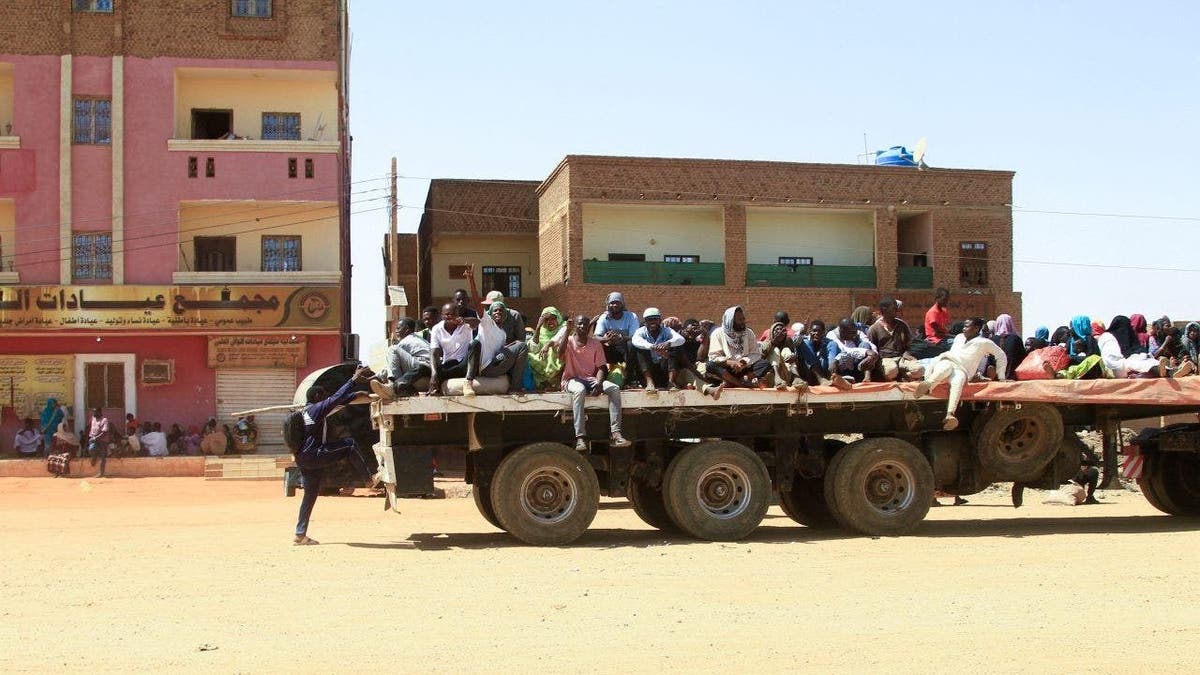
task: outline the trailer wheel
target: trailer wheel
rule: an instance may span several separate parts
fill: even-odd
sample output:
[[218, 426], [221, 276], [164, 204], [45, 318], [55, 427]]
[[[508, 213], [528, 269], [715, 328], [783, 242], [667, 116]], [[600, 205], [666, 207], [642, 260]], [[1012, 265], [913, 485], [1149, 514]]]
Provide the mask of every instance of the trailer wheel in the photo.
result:
[[1170, 515], [1179, 515], [1180, 511], [1164, 494], [1162, 484], [1162, 462], [1163, 456], [1160, 452], [1145, 455], [1142, 472], [1137, 481], [1144, 498], [1157, 510]]
[[666, 509], [672, 521], [688, 534], [700, 539], [715, 541], [731, 541], [743, 538], [752, 532], [762, 521], [769, 505], [771, 488], [770, 476], [761, 459], [746, 446], [728, 441], [709, 441], [695, 445], [676, 456], [667, 469], [663, 480]]
[[486, 482], [477, 482], [472, 485], [472, 495], [476, 506], [479, 512], [490, 524], [499, 529], [504, 530], [497, 518], [491, 499], [490, 483]]
[[[790, 491], [779, 491], [778, 500], [781, 508], [787, 516], [796, 522], [813, 529], [831, 529], [839, 524], [825, 498], [824, 477], [808, 478], [795, 475]], [[831, 458], [847, 444], [837, 439], [825, 439], [824, 444], [825, 455]]]
[[646, 524], [665, 532], [678, 532], [679, 528], [671, 518], [666, 508], [662, 486], [654, 487], [639, 479], [634, 478], [630, 480], [627, 493], [627, 497], [634, 511]]
[[831, 489], [827, 496], [839, 521], [854, 530], [871, 535], [899, 535], [911, 531], [925, 518], [935, 493], [933, 471], [927, 460], [916, 447], [900, 439], [881, 437], [866, 439], [850, 444], [839, 453], [826, 483]]
[[1139, 485], [1147, 499], [1154, 507], [1170, 515], [1193, 516], [1200, 515], [1200, 456], [1193, 453], [1177, 452], [1159, 452], [1146, 457], [1142, 476], [1139, 480]]
[[500, 527], [522, 541], [533, 545], [563, 545], [574, 541], [587, 530], [598, 510], [599, 484], [593, 468], [580, 454], [559, 443], [541, 442], [524, 446], [507, 456], [500, 464], [493, 476], [490, 487], [490, 501]]
[[981, 426], [976, 439], [980, 462], [986, 473], [999, 480], [1024, 482], [1036, 480], [1056, 454], [1064, 432], [1061, 414], [1053, 407], [1047, 404], [1029, 403], [1018, 409], [1012, 408], [999, 409], [989, 414]]

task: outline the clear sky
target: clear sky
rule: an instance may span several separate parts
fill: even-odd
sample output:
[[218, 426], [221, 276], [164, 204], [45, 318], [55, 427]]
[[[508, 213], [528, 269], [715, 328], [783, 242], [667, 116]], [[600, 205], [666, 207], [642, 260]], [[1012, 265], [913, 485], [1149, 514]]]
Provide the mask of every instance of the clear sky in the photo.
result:
[[[1195, 317], [1200, 213], [1195, 207], [1199, 54], [1195, 35], [1200, 5], [1182, 2], [832, 3], [801, 2], [613, 1], [598, 3], [351, 0], [351, 129], [354, 139], [355, 212], [378, 208], [391, 156], [400, 162], [400, 231], [416, 231], [429, 177], [543, 179], [567, 153], [856, 163], [866, 136], [871, 150], [928, 139], [927, 162], [934, 167], [1014, 170], [1014, 270], [1016, 290], [1023, 293], [1025, 334], [1038, 325], [1058, 326], [1079, 312], [1107, 322], [1116, 314], [1170, 315], [1175, 320]], [[373, 210], [353, 216], [354, 326], [366, 346], [383, 337], [381, 240], [387, 229], [387, 211]]]

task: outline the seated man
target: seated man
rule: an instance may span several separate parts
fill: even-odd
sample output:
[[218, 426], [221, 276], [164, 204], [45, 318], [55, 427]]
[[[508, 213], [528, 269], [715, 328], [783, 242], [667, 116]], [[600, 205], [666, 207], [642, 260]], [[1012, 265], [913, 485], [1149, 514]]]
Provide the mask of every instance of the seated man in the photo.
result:
[[603, 345], [607, 363], [611, 366], [621, 365], [625, 384], [632, 385], [637, 379], [634, 372], [637, 364], [632, 352], [630, 340], [633, 334], [640, 326], [636, 314], [627, 310], [623, 295], [618, 292], [613, 292], [608, 295], [605, 312], [595, 318], [595, 334]]
[[468, 346], [468, 372], [463, 387], [463, 395], [469, 397], [475, 395], [473, 380], [477, 377], [493, 378], [509, 374], [509, 392], [520, 395], [526, 393], [522, 382], [528, 358], [528, 346], [525, 341], [524, 326], [512, 323], [509, 311], [504, 303], [498, 301], [493, 303], [486, 313], [479, 320], [478, 336]]
[[439, 308], [434, 306], [423, 308], [420, 322], [421, 330], [417, 331], [416, 335], [429, 344], [432, 342], [431, 333], [434, 326], [441, 321], [441, 312]]
[[839, 322], [837, 331], [831, 339], [830, 354], [830, 367], [835, 373], [852, 382], [871, 382], [872, 372], [879, 364], [879, 355], [875, 347], [851, 318], [844, 318]]
[[632, 346], [645, 381], [645, 391], [656, 391], [659, 386], [669, 387], [673, 390], [678, 388], [674, 383], [679, 367], [680, 356], [679, 349], [684, 343], [684, 337], [662, 324], [662, 316], [658, 308], [651, 307], [644, 310], [643, 317], [645, 325], [635, 331], [631, 340]]
[[[795, 339], [796, 335], [792, 328], [789, 313], [783, 310], [775, 312], [774, 318], [774, 322], [781, 323], [786, 327], [787, 337], [790, 339]], [[760, 343], [770, 342], [773, 326], [763, 331], [759, 338]]]
[[[1090, 505], [1099, 504], [1094, 495], [1100, 479], [1100, 472], [1096, 465], [1100, 463], [1092, 450], [1081, 452], [1081, 466], [1077, 474], [1073, 477], [1058, 490], [1059, 494], [1070, 498], [1072, 505]], [[1023, 506], [1023, 493], [1025, 485], [1019, 482], [1014, 482], [1011, 489], [1011, 498], [1014, 509]], [[1050, 498], [1043, 503], [1057, 503], [1057, 499]]]
[[412, 318], [404, 317], [397, 322], [395, 330], [395, 344], [389, 348], [387, 373], [371, 380], [370, 385], [373, 392], [386, 399], [416, 394], [412, 385], [416, 381], [431, 374], [431, 352], [430, 345], [415, 334], [416, 322]]
[[35, 421], [31, 418], [26, 418], [22, 429], [17, 432], [14, 439], [14, 448], [19, 458], [35, 458], [38, 454], [41, 437], [35, 426]]
[[[459, 315], [459, 306], [453, 303], [446, 303], [442, 309], [442, 321], [435, 325], [431, 332], [430, 355], [431, 372], [428, 394], [432, 396], [439, 395], [441, 382], [454, 378], [468, 376], [468, 352], [473, 339], [472, 329]], [[474, 371], [469, 376], [474, 377]]]
[[938, 383], [949, 380], [950, 386], [947, 409], [942, 429], [949, 431], [958, 428], [958, 421], [955, 415], [962, 393], [963, 386], [976, 374], [985, 358], [990, 355], [995, 359], [998, 379], [1003, 380], [1007, 367], [1007, 356], [993, 341], [980, 335], [985, 322], [980, 318], [970, 318], [963, 323], [962, 341], [956, 341], [951, 350], [936, 357], [931, 361], [922, 381], [915, 390], [914, 398], [922, 398]]
[[679, 367], [674, 384], [699, 390], [704, 394], [719, 398], [724, 384], [714, 385], [706, 383], [704, 376], [700, 369], [707, 360], [709, 335], [700, 321], [694, 318], [688, 318], [682, 322], [682, 328], [678, 333], [684, 337], [684, 344], [678, 349]]
[[[783, 322], [777, 321], [766, 331], [767, 339], [760, 342], [763, 358], [771, 364], [776, 388], [784, 391], [793, 383], [795, 376], [790, 367], [797, 360], [794, 353], [792, 341], [788, 339], [788, 328]], [[807, 387], [807, 383], [802, 383], [801, 387]]]
[[907, 323], [898, 317], [898, 301], [888, 297], [879, 302], [880, 317], [871, 327], [867, 335], [869, 341], [874, 344], [879, 354], [881, 365], [881, 375], [885, 381], [903, 381], [920, 379], [923, 375], [923, 370], [918, 362], [908, 351], [912, 338], [911, 331]]
[[815, 319], [810, 322], [807, 336], [798, 334], [794, 342], [793, 355], [787, 362], [792, 372], [809, 386], [831, 385], [844, 390], [850, 388], [850, 383], [836, 373], [830, 371], [832, 341], [827, 337], [825, 322], [820, 319]]
[[148, 430], [140, 436], [141, 445], [148, 455], [154, 457], [163, 457], [168, 455], [168, 445], [166, 436], [161, 429], [161, 423], [155, 423], [151, 425], [147, 423]]
[[627, 447], [631, 443], [623, 438], [621, 431], [621, 404], [620, 387], [606, 379], [608, 367], [602, 343], [592, 335], [592, 320], [580, 314], [574, 321], [574, 330], [559, 346], [563, 363], [562, 388], [572, 396], [573, 421], [576, 440], [575, 449], [585, 453], [588, 449], [586, 426], [585, 395], [602, 395], [608, 396], [610, 421], [611, 447]]
[[710, 382], [744, 388], [755, 388], [760, 386], [760, 380], [770, 372], [771, 364], [763, 359], [761, 349], [754, 332], [747, 327], [742, 307], [735, 306], [725, 309], [721, 326], [714, 328], [710, 335], [708, 360], [705, 365], [705, 376]]

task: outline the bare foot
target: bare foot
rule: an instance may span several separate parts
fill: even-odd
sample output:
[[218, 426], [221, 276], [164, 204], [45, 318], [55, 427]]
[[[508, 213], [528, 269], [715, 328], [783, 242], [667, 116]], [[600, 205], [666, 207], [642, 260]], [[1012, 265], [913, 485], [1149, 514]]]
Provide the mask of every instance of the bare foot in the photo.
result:
[[831, 379], [831, 384], [836, 388], [843, 391], [846, 391], [851, 389], [853, 385], [843, 377], [838, 374], [834, 374]]
[[725, 386], [726, 384], [722, 383], [718, 385], [710, 385], [706, 387], [704, 393], [711, 396], [715, 400], [719, 400]]
[[923, 381], [919, 383], [914, 391], [914, 398], [918, 399], [928, 395], [931, 388], [930, 383]]

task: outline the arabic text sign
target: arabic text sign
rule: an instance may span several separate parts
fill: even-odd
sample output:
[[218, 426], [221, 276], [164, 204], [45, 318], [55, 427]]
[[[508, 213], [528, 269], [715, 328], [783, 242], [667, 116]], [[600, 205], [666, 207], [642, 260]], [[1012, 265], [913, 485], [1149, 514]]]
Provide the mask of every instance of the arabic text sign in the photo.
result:
[[295, 368], [307, 366], [307, 341], [305, 336], [278, 336], [246, 335], [212, 337], [208, 338], [208, 366], [213, 368], [228, 367], [284, 367]]
[[215, 330], [300, 329], [337, 329], [340, 315], [340, 287], [270, 286], [128, 286], [34, 286], [0, 287], [0, 330], [127, 329]]
[[61, 403], [70, 401], [74, 388], [74, 357], [70, 355], [1, 355], [0, 360], [0, 406], [13, 406], [19, 418], [29, 416], [37, 418], [47, 398], [54, 397]]

